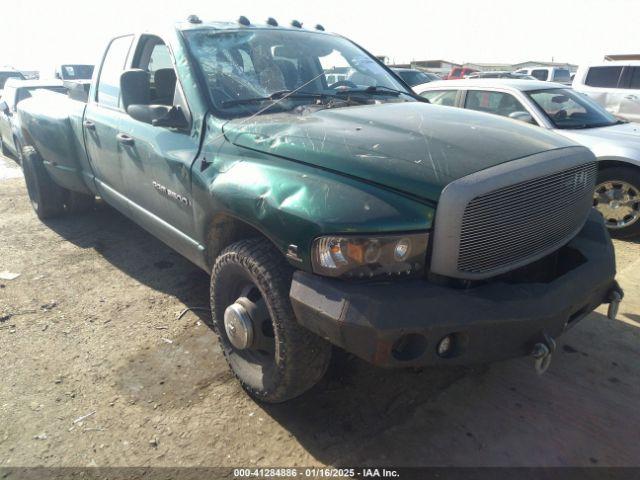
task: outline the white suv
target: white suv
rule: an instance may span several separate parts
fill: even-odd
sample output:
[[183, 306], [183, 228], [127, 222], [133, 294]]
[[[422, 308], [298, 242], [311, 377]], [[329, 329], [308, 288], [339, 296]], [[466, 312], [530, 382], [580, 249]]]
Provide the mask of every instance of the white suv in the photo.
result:
[[568, 68], [560, 67], [553, 67], [539, 66], [537, 67], [525, 68], [512, 72], [519, 75], [528, 75], [542, 81], [556, 82], [566, 84], [571, 83], [571, 73]]
[[575, 90], [586, 94], [606, 108], [610, 113], [634, 122], [640, 122], [640, 61], [611, 61], [595, 65], [581, 66], [576, 73], [572, 86]]

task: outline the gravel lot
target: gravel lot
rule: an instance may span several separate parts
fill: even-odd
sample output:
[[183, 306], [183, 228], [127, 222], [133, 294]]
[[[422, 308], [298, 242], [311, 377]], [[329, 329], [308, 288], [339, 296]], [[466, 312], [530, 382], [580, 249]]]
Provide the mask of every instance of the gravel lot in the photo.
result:
[[640, 243], [616, 242], [620, 282], [627, 293], [617, 321], [611, 322], [598, 310], [560, 340], [560, 348], [547, 375], [537, 377], [530, 359], [520, 359], [482, 367], [413, 371], [385, 371], [347, 356], [337, 358], [324, 381], [303, 397], [279, 406], [259, 405], [246, 396], [231, 376], [208, 325], [207, 311], [190, 311], [178, 318], [184, 308], [208, 306], [208, 276], [111, 208], [101, 207], [88, 214], [40, 223], [30, 207], [22, 179], [12, 163], [0, 158], [0, 270], [21, 274], [13, 280], [0, 280], [0, 356], [3, 379], [0, 385], [0, 466], [306, 466], [330, 464], [385, 465], [531, 465], [640, 465], [640, 272]]

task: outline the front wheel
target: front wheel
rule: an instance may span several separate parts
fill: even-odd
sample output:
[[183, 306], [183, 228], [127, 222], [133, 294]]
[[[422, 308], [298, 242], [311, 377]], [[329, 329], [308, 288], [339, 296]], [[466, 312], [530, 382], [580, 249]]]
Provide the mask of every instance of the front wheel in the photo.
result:
[[599, 171], [594, 196], [594, 206], [603, 216], [606, 225], [612, 237], [619, 238], [630, 238], [640, 234], [640, 171], [632, 167], [608, 167]]
[[323, 376], [328, 366], [331, 354], [331, 347], [329, 343], [297, 324], [289, 299], [292, 271], [282, 255], [268, 240], [255, 238], [237, 242], [226, 248], [215, 261], [211, 276], [211, 305], [213, 322], [226, 360], [245, 390], [256, 399], [271, 403], [279, 403], [300, 395], [316, 384]]

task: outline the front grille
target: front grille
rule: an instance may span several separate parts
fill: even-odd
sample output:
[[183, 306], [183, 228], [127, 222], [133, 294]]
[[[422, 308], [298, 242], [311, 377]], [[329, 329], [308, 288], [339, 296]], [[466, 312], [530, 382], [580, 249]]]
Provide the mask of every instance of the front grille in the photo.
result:
[[465, 206], [461, 225], [457, 267], [459, 271], [474, 274], [485, 274], [536, 256], [554, 247], [581, 228], [591, 206], [597, 171], [596, 162], [588, 162], [554, 173], [500, 188], [475, 197]]

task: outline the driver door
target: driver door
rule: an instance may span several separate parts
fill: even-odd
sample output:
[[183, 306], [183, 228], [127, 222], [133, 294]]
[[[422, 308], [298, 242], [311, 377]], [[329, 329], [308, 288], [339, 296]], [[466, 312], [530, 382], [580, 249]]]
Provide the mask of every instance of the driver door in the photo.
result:
[[[194, 238], [194, 218], [191, 200], [191, 167], [199, 147], [198, 137], [191, 134], [191, 126], [181, 129], [155, 126], [134, 119], [127, 115], [119, 125], [118, 136], [121, 145], [120, 158], [127, 196], [132, 202], [133, 215], [139, 223], [180, 252], [183, 248], [176, 236], [176, 230]], [[150, 104], [179, 105], [185, 113], [189, 111], [178, 81], [171, 53], [163, 41], [157, 36], [143, 35], [139, 41], [130, 67], [150, 72]]]

